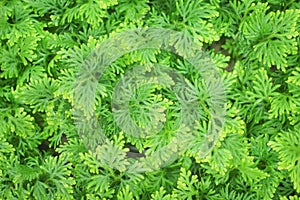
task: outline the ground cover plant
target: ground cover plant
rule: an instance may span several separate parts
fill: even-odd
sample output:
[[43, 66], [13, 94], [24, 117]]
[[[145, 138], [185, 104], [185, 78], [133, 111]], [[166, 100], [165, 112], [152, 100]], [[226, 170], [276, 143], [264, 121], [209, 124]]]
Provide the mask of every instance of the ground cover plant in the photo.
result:
[[[300, 2], [292, 0], [131, 0], [0, 0], [0, 199], [157, 199], [221, 199], [266, 199], [295, 200], [300, 199], [300, 47]], [[142, 65], [157, 63], [169, 66], [193, 82], [204, 99], [210, 92], [204, 90], [203, 82], [197, 82], [198, 72], [190, 70], [189, 63], [177, 55], [157, 49], [141, 49], [122, 56], [110, 65], [98, 82], [94, 110], [109, 141], [104, 148], [112, 154], [103, 154], [101, 149], [92, 153], [84, 144], [74, 120], [74, 86], [78, 71], [90, 54], [105, 40], [117, 34], [138, 27], [154, 27], [175, 30], [195, 39], [198, 45], [208, 53], [222, 78], [226, 95], [226, 110], [225, 123], [216, 143], [206, 156], [200, 157], [192, 148], [183, 152], [172, 162], [156, 170], [138, 173], [126, 170], [121, 161], [128, 157], [132, 161], [138, 157], [145, 156], [143, 150], [152, 151], [171, 142], [172, 130], [178, 128], [176, 117], [176, 97], [166, 89], [157, 85], [148, 85], [135, 92], [131, 101], [131, 116], [140, 127], [164, 121], [164, 134], [155, 134], [149, 139], [140, 139], [127, 134], [118, 127], [111, 111], [111, 99], [118, 80], [130, 70]], [[209, 113], [202, 104], [198, 121], [194, 122], [199, 134], [208, 130]], [[104, 161], [112, 158], [116, 168], [109, 167]], [[148, 105], [158, 109], [149, 118]], [[175, 51], [182, 52], [187, 48], [179, 45], [174, 47]], [[188, 44], [187, 37], [182, 37], [182, 44]], [[126, 153], [126, 147], [132, 150]]]

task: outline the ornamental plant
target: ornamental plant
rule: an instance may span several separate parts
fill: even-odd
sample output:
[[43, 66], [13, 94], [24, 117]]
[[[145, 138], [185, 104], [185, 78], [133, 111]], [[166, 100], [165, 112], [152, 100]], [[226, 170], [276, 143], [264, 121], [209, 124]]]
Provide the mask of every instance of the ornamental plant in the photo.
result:
[[[8, 0], [1, 0], [0, 5], [0, 192], [0, 199], [142, 199], [162, 200], [173, 199], [260, 199], [295, 200], [300, 199], [300, 42], [299, 36], [300, 24], [300, 2], [293, 0], [149, 0]], [[134, 49], [116, 58], [102, 71], [91, 71], [88, 77], [95, 77], [93, 90], [88, 90], [82, 73], [89, 62], [95, 53], [109, 41], [131, 30], [144, 30], [144, 28], [171, 30], [178, 33], [169, 49], [155, 48]], [[215, 70], [211, 77], [203, 75], [204, 71], [195, 68], [185, 54], [191, 48], [193, 43], [197, 49], [202, 49], [206, 57], [210, 57], [211, 61], [202, 60], [208, 71], [213, 64]], [[208, 90], [210, 84], [221, 85], [224, 90], [224, 120], [213, 120], [213, 90]], [[130, 73], [144, 65], [142, 72], [153, 80], [144, 84], [128, 74], [143, 75], [138, 73]], [[138, 33], [142, 40], [128, 40], [121, 37], [120, 50], [139, 44], [146, 35]], [[187, 99], [196, 99], [188, 114], [179, 116]], [[145, 133], [146, 137], [138, 137], [127, 121], [128, 117]], [[116, 93], [116, 88], [122, 88], [122, 82], [131, 79], [138, 87], [123, 87], [123, 93]], [[186, 84], [183, 91], [172, 89], [172, 80]], [[135, 163], [148, 157], [149, 170]], [[128, 98], [128, 113], [124, 112], [121, 99]], [[215, 134], [209, 134], [213, 123], [221, 127]], [[161, 70], [163, 65], [178, 75], [172, 77], [170, 71]], [[161, 34], [154, 38], [162, 41], [167, 34]], [[99, 122], [101, 126], [94, 126], [93, 122]], [[108, 53], [113, 51], [107, 47]]]

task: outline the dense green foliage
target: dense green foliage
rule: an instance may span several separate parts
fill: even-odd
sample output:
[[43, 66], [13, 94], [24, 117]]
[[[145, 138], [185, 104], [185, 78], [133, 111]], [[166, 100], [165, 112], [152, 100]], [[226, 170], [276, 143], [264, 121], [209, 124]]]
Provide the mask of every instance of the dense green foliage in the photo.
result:
[[[0, 0], [0, 199], [151, 199], [163, 200], [174, 199], [266, 199], [295, 200], [300, 199], [300, 39], [300, 2], [292, 0], [128, 0]], [[159, 170], [139, 174], [110, 168], [101, 162], [101, 152], [95, 155], [86, 149], [78, 135], [73, 119], [73, 91], [78, 69], [92, 50], [96, 48], [102, 41], [117, 32], [121, 32], [131, 27], [162, 27], [180, 31], [195, 38], [201, 46], [210, 53], [222, 77], [226, 89], [227, 105], [226, 122], [216, 146], [205, 158], [195, 156], [194, 152], [185, 152], [173, 163]], [[188, 64], [181, 59], [167, 52], [146, 49], [124, 55], [109, 67], [103, 76], [105, 81], [99, 81], [96, 111], [103, 124], [107, 137], [121, 149], [129, 143], [141, 150], [146, 147], [151, 150], [157, 148], [155, 141], [161, 141], [161, 145], [169, 142], [172, 135], [157, 135], [151, 140], [141, 140], [127, 135], [118, 129], [109, 110], [110, 98], [116, 82], [127, 69], [145, 63], [162, 63], [170, 66], [186, 75], [189, 79], [193, 79], [193, 74], [188, 73]], [[156, 88], [145, 88], [144, 93], [140, 92], [140, 98], [150, 103], [156, 103], [164, 109], [172, 105], [170, 101], [151, 94]], [[141, 126], [150, 122], [142, 118], [135, 117]], [[166, 126], [173, 127], [172, 120], [166, 122]], [[125, 154], [118, 155], [118, 159], [124, 159]], [[200, 127], [206, 127], [204, 122]], [[200, 83], [196, 87], [202, 88]]]

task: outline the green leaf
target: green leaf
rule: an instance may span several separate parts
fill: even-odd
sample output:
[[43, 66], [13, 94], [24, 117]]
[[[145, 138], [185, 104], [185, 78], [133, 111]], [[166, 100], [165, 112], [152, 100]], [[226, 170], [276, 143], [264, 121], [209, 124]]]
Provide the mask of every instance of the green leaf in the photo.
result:
[[208, 199], [220, 199], [219, 195], [214, 191], [211, 186], [211, 182], [209, 177], [202, 178], [199, 180], [197, 175], [193, 175], [192, 176], [191, 171], [188, 171], [183, 168], [181, 168], [180, 176], [177, 182], [177, 186], [173, 193], [177, 195], [179, 199], [186, 199], [188, 200], [205, 198]]
[[211, 170], [215, 171], [215, 173], [220, 173], [221, 175], [225, 175], [225, 174], [228, 169], [228, 168], [232, 167], [231, 162], [233, 157], [232, 156], [229, 150], [221, 148], [215, 148], [211, 154], [206, 159], [208, 162], [211, 168]]
[[296, 99], [290, 95], [276, 92], [275, 91], [272, 95], [271, 100], [271, 109], [269, 110], [270, 114], [270, 117], [275, 119], [278, 118], [282, 121], [284, 122], [287, 120], [287, 116], [294, 110], [297, 108]]
[[70, 177], [72, 164], [68, 161], [68, 157], [66, 154], [62, 154], [58, 157], [51, 157], [53, 156], [46, 158], [46, 159], [40, 167], [41, 173], [40, 177], [42, 177], [35, 187], [33, 189], [35, 192], [37, 190], [36, 187], [45, 191], [44, 192], [38, 194], [40, 195], [44, 195], [46, 194], [48, 198], [47, 199], [55, 198], [64, 199], [75, 199], [72, 195], [73, 191], [73, 186], [75, 185], [75, 181], [74, 178]]
[[124, 14], [125, 22], [130, 21], [134, 21], [132, 22], [138, 21], [144, 18], [147, 13], [150, 9], [149, 5], [149, 0], [134, 0], [130, 1], [124, 0], [118, 0], [118, 2], [117, 11], [123, 16]]
[[285, 169], [289, 171], [290, 175], [291, 178], [294, 184], [295, 189], [296, 189], [298, 193], [300, 190], [300, 181], [299, 183], [300, 171], [299, 165], [300, 159], [300, 150], [299, 146], [300, 142], [300, 134], [299, 130], [291, 130], [286, 132], [282, 131], [275, 139], [275, 141], [271, 141], [267, 144], [270, 146], [279, 154], [279, 159], [281, 160], [278, 164], [278, 168], [281, 170]]
[[123, 188], [117, 195], [117, 199], [120, 200], [134, 200], [132, 193], [132, 191], [131, 193], [129, 187], [127, 184], [125, 189]]
[[34, 124], [34, 118], [26, 113], [23, 108], [15, 108], [17, 109], [9, 110], [3, 110], [7, 113], [3, 114], [0, 115], [0, 120], [5, 123], [4, 124], [4, 131], [8, 136], [12, 133], [14, 133], [18, 136], [25, 138], [34, 134], [36, 130], [36, 128]]
[[242, 26], [242, 30], [244, 35], [247, 40], [248, 38], [248, 43], [252, 46], [253, 50], [250, 54], [251, 59], [257, 59], [264, 64], [270, 67], [275, 65], [279, 69], [285, 70], [287, 66], [287, 59], [288, 54], [295, 54], [297, 51], [297, 43], [295, 37], [299, 34], [296, 28], [297, 21], [299, 17], [299, 10], [287, 10], [284, 12], [276, 11], [278, 12], [271, 12], [267, 13], [269, 7], [265, 4], [258, 3], [257, 6], [261, 6], [252, 13], [250, 15]]
[[14, 93], [16, 98], [22, 103], [29, 105], [33, 110], [33, 112], [42, 111], [46, 111], [49, 106], [53, 106], [55, 101], [54, 93], [59, 87], [59, 86], [56, 81], [50, 78], [44, 77], [42, 79], [34, 80], [24, 86], [17, 89]]

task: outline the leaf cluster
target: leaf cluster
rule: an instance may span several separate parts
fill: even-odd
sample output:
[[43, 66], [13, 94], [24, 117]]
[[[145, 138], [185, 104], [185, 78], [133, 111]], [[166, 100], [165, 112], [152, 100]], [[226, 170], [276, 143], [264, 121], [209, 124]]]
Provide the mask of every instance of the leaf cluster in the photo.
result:
[[[262, 199], [299, 200], [300, 190], [300, 42], [299, 36], [300, 25], [300, 3], [295, 0], [164, 0], [101, 0], [75, 0], [2, 0], [0, 4], [0, 199], [164, 199]], [[212, 151], [203, 158], [197, 151], [210, 124], [207, 99], [210, 92], [205, 90], [205, 83], [199, 79], [199, 73], [191, 68], [190, 63], [177, 55], [157, 49], [143, 49], [123, 55], [110, 65], [99, 80], [95, 97], [95, 105], [91, 105], [91, 110], [95, 112], [109, 142], [90, 151], [84, 144], [84, 138], [79, 137], [73, 114], [74, 102], [73, 94], [78, 71], [92, 51], [104, 40], [120, 32], [134, 27], [162, 27], [183, 32], [185, 36], [175, 48], [176, 52], [184, 52], [190, 36], [196, 39], [197, 44], [208, 52], [222, 77], [227, 99], [226, 122]], [[135, 162], [135, 158], [127, 158], [129, 150], [140, 154], [145, 150], [150, 154], [169, 144], [178, 129], [183, 133], [187, 130], [180, 126], [179, 102], [174, 93], [158, 84], [146, 85], [133, 91], [130, 101], [131, 118], [140, 126], [157, 131], [158, 124], [165, 123], [159, 132], [144, 138], [138, 138], [121, 130], [113, 116], [111, 103], [114, 89], [121, 78], [129, 71], [141, 65], [169, 65], [187, 78], [196, 93], [183, 93], [199, 98], [205, 102], [192, 112], [199, 120], [191, 122], [195, 128], [192, 134], [197, 136], [197, 141], [182, 140], [189, 148], [160, 169], [144, 173]], [[169, 151], [155, 154], [150, 163], [153, 167], [160, 164], [156, 161], [171, 157], [176, 146], [171, 146]], [[154, 113], [149, 113], [149, 105], [156, 109]], [[170, 80], [165, 75], [160, 81]], [[188, 121], [190, 116], [186, 116], [184, 120]]]

